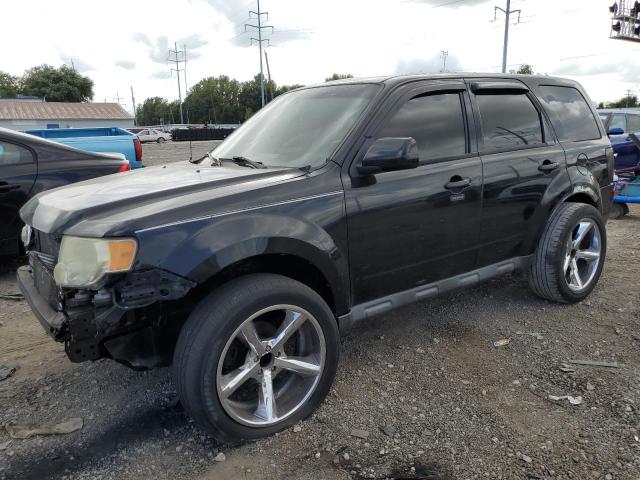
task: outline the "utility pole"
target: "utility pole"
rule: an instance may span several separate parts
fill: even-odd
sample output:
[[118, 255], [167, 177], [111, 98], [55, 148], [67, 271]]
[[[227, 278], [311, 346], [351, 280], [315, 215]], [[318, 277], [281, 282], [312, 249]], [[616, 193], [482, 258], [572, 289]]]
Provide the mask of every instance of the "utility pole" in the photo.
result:
[[517, 13], [518, 15], [518, 24], [520, 21], [521, 10], [511, 10], [511, 0], [507, 0], [506, 5], [506, 9], [496, 6], [494, 8], [494, 21], [497, 20], [497, 14], [498, 10], [504, 13], [505, 17], [504, 38], [503, 52], [502, 67], [502, 73], [506, 73], [509, 32], [510, 20], [510, 15]]
[[112, 99], [114, 100], [119, 104], [122, 99], [124, 99], [123, 97], [119, 97], [119, 93], [117, 91], [117, 96]]
[[131, 90], [131, 96], [133, 108], [134, 118], [134, 125], [136, 125], [136, 114], [137, 114], [136, 110], [136, 106], [134, 92], [132, 85], [130, 88]]
[[267, 51], [265, 49], [265, 53], [264, 51], [266, 65], [268, 82], [270, 90], [270, 98], [272, 101], [274, 97], [273, 86], [273, 85], [271, 81], [271, 77], [269, 64]]
[[[174, 50], [169, 50], [169, 61], [175, 62], [176, 68], [170, 70], [176, 72], [177, 76], [178, 86], [179, 101], [180, 123], [184, 124], [183, 110], [182, 103], [181, 89], [180, 76], [180, 72], [184, 70], [180, 68], [180, 62], [185, 61], [180, 59], [180, 54], [184, 55], [184, 52], [177, 49], [177, 43], [174, 43]], [[174, 54], [175, 59], [170, 58]]]
[[445, 73], [446, 71], [446, 66], [447, 58], [449, 54], [448, 50], [441, 50], [441, 57], [443, 60], [443, 65], [441, 71], [441, 73]]
[[254, 41], [258, 43], [260, 58], [260, 86], [261, 104], [264, 108], [265, 102], [264, 82], [263, 63], [263, 42], [267, 42], [268, 46], [270, 43], [269, 39], [262, 39], [262, 31], [265, 29], [271, 29], [273, 32], [273, 26], [269, 25], [263, 25], [262, 20], [263, 14], [268, 20], [268, 12], [262, 12], [260, 8], [260, 0], [257, 0], [257, 11], [249, 11], [250, 19], [252, 14], [256, 16], [257, 24], [245, 24], [245, 33], [249, 27], [250, 28], [256, 29], [259, 38], [251, 37], [250, 41], [252, 46]]
[[186, 45], [187, 44], [183, 45], [184, 59], [184, 74], [185, 92], [185, 96], [188, 96], [188, 87], [186, 70], [187, 62], [187, 54]]
[[630, 106], [632, 90], [628, 89], [626, 91], [627, 95], [626, 106], [628, 109]]

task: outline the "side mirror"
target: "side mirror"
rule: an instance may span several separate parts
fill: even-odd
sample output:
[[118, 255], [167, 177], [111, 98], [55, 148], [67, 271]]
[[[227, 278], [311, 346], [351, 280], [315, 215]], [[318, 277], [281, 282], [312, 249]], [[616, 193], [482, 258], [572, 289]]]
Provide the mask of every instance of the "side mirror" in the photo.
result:
[[621, 135], [625, 133], [623, 128], [617, 127], [613, 127], [615, 128], [610, 128], [608, 132], [609, 135]]
[[395, 137], [390, 138], [381, 138], [376, 140], [366, 152], [361, 162], [357, 167], [359, 172], [365, 174], [371, 174], [380, 172], [400, 170], [416, 168], [419, 162], [418, 150], [416, 140], [410, 137], [405, 138]]

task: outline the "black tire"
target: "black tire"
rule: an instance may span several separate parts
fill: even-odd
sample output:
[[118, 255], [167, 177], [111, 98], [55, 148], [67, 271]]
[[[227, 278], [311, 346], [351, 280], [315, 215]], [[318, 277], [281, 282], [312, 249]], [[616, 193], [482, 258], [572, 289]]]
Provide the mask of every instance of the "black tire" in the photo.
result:
[[[542, 298], [562, 303], [573, 303], [581, 301], [589, 295], [597, 283], [601, 274], [605, 259], [606, 251], [606, 230], [601, 214], [597, 209], [590, 205], [579, 203], [563, 203], [555, 209], [548, 221], [529, 268], [528, 276], [529, 286], [535, 294]], [[582, 219], [589, 219], [593, 221], [599, 230], [601, 243], [600, 259], [593, 278], [581, 291], [575, 291], [570, 288], [563, 269], [563, 265], [565, 258], [565, 247], [575, 228]]]
[[160, 137], [157, 139], [157, 143], [164, 143], [165, 141], [164, 137]]
[[622, 217], [628, 213], [628, 207], [624, 204], [617, 203], [613, 203], [609, 215], [609, 219], [617, 220], [622, 218]]
[[[272, 274], [251, 274], [231, 281], [217, 289], [201, 301], [190, 315], [180, 334], [174, 354], [173, 365], [173, 376], [180, 400], [185, 410], [199, 426], [221, 441], [230, 442], [255, 439], [271, 435], [292, 425], [311, 414], [326, 397], [334, 380], [339, 358], [339, 334], [334, 314], [320, 295], [306, 285], [286, 277]], [[326, 347], [324, 367], [314, 390], [298, 410], [277, 423], [266, 426], [247, 426], [233, 419], [225, 410], [218, 396], [216, 382], [216, 374], [225, 346], [238, 327], [255, 313], [274, 305], [295, 305], [309, 312], [317, 321], [323, 333]]]

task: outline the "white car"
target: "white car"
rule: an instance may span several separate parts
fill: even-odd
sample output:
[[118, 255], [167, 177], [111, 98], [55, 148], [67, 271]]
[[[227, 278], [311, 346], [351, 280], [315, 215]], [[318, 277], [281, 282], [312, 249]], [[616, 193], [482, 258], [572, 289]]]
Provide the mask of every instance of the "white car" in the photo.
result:
[[138, 132], [134, 132], [142, 143], [149, 142], [153, 142], [162, 143], [166, 141], [171, 140], [171, 134], [154, 129], [145, 128]]

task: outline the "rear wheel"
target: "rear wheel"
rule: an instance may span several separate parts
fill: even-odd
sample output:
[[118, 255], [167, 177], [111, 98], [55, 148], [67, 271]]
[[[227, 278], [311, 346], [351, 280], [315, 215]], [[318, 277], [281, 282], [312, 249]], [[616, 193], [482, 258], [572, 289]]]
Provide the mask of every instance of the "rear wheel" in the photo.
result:
[[543, 298], [564, 303], [572, 303], [580, 301], [589, 295], [597, 283], [603, 267], [606, 251], [606, 232], [600, 212], [591, 205], [576, 203], [564, 203], [558, 207], [549, 219], [531, 264], [529, 274], [529, 284], [534, 293]]
[[198, 305], [183, 328], [174, 355], [174, 377], [180, 398], [187, 412], [202, 427], [224, 442], [263, 437], [284, 429], [312, 413], [328, 393], [335, 375], [338, 359], [338, 330], [334, 315], [321, 297], [307, 286], [285, 277], [267, 274], [256, 274], [234, 280], [211, 294]]
[[165, 138], [164, 137], [160, 137], [157, 139], [157, 143], [163, 143], [165, 142]]

